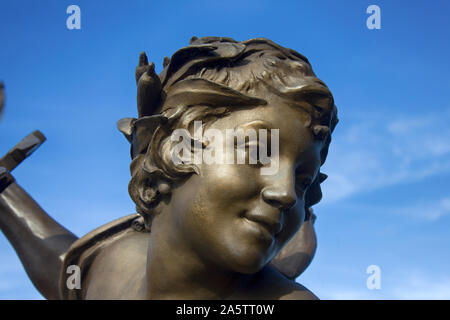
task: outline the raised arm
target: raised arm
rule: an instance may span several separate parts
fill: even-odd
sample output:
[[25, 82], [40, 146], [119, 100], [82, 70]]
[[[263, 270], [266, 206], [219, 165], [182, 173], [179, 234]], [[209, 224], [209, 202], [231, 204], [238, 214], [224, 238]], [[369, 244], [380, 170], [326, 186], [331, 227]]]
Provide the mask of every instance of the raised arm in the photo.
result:
[[29, 277], [34, 285], [46, 299], [59, 299], [59, 282], [63, 259], [68, 249], [77, 237], [54, 220], [38, 205], [30, 195], [15, 182], [10, 172], [19, 163], [35, 150], [45, 139], [39, 132], [35, 132], [23, 140], [4, 157], [0, 161], [0, 229], [11, 243], [18, 255]]

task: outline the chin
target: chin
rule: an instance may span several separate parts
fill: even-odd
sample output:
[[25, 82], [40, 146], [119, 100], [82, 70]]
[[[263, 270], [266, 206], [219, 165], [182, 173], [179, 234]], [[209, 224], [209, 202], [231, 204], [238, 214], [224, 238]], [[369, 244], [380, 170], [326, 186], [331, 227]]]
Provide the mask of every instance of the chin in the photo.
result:
[[245, 252], [247, 253], [242, 253], [238, 256], [233, 257], [230, 262], [230, 266], [233, 271], [244, 274], [253, 274], [258, 272], [262, 269], [271, 261], [267, 259], [267, 255], [260, 252], [259, 253], [251, 252]]
[[241, 230], [233, 230], [233, 232], [227, 232], [225, 236], [222, 239], [221, 244], [216, 252], [222, 252], [220, 260], [221, 260], [222, 265], [226, 265], [229, 270], [244, 274], [253, 274], [258, 272], [266, 266], [275, 255], [277, 250], [275, 239], [268, 240], [268, 237], [260, 237], [259, 233], [248, 232], [247, 228], [241, 233], [238, 232]]
[[264, 264], [258, 263], [254, 263], [252, 264], [243, 264], [235, 266], [233, 269], [236, 272], [244, 274], [253, 274], [258, 272], [266, 265]]

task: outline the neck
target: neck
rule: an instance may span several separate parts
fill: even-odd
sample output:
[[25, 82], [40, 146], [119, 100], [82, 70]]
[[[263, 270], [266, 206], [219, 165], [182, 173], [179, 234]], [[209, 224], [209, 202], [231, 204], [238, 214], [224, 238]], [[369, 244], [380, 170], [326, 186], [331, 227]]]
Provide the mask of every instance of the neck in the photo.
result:
[[[179, 233], [175, 232], [167, 232], [167, 230], [175, 230], [167, 227], [170, 219], [165, 218], [163, 211], [160, 215], [156, 216], [152, 224], [147, 262], [147, 299], [224, 299], [232, 297], [233, 293], [239, 292], [252, 277], [252, 276], [226, 270], [221, 267], [201, 258], [195, 248], [191, 248], [187, 241], [181, 237]], [[166, 217], [170, 215], [166, 213]]]

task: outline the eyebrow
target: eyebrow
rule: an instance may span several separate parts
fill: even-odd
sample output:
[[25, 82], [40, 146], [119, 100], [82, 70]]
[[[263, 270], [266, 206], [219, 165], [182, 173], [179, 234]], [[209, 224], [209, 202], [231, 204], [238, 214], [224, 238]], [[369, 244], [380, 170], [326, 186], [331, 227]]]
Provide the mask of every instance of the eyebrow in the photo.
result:
[[271, 129], [274, 127], [273, 126], [270, 122], [263, 120], [255, 120], [242, 124], [239, 125], [234, 128], [235, 131], [239, 129], [243, 129], [244, 131], [248, 129]]
[[[298, 107], [304, 111], [309, 113], [313, 113], [314, 111], [325, 110], [332, 106], [334, 100], [331, 92], [329, 89], [321, 80], [317, 79], [315, 82], [295, 88], [293, 87], [286, 90], [282, 92], [282, 96], [283, 96], [294, 105]], [[310, 106], [302, 104], [302, 102], [307, 102]]]

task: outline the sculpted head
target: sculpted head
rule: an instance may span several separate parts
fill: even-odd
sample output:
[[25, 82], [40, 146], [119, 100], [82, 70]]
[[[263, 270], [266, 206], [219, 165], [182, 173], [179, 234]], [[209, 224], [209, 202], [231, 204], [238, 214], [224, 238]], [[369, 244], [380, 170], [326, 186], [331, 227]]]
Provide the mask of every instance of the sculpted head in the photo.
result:
[[[117, 125], [132, 144], [131, 178], [129, 192], [151, 233], [168, 235], [170, 243], [179, 244], [194, 252], [198, 257], [222, 268], [241, 273], [255, 273], [270, 261], [299, 229], [307, 216], [307, 209], [321, 199], [320, 184], [324, 177], [319, 168], [325, 161], [333, 129], [337, 122], [336, 109], [332, 95], [326, 85], [316, 77], [307, 59], [295, 51], [280, 46], [266, 39], [256, 39], [240, 42], [227, 38], [208, 37], [192, 40], [190, 46], [180, 49], [165, 64], [165, 68], [159, 76], [155, 74], [153, 64], [148, 65], [145, 55], [141, 55], [137, 71], [139, 119], [122, 119]], [[189, 144], [194, 146], [193, 150], [208, 152], [212, 145], [227, 145], [204, 133], [209, 130], [225, 137], [228, 130], [241, 129], [243, 133], [253, 129], [257, 136], [257, 140], [247, 139], [244, 148], [245, 163], [237, 163], [234, 153], [236, 145], [232, 142], [233, 148], [214, 149], [214, 155], [222, 154], [222, 160], [231, 154], [233, 162], [219, 161], [211, 163], [186, 161], [174, 162], [174, 150], [179, 143], [172, 135], [178, 128], [188, 133]], [[250, 164], [252, 142], [256, 146], [254, 150], [268, 148], [272, 163], [265, 163], [257, 159]], [[262, 175], [262, 170], [271, 166], [277, 169]]]

